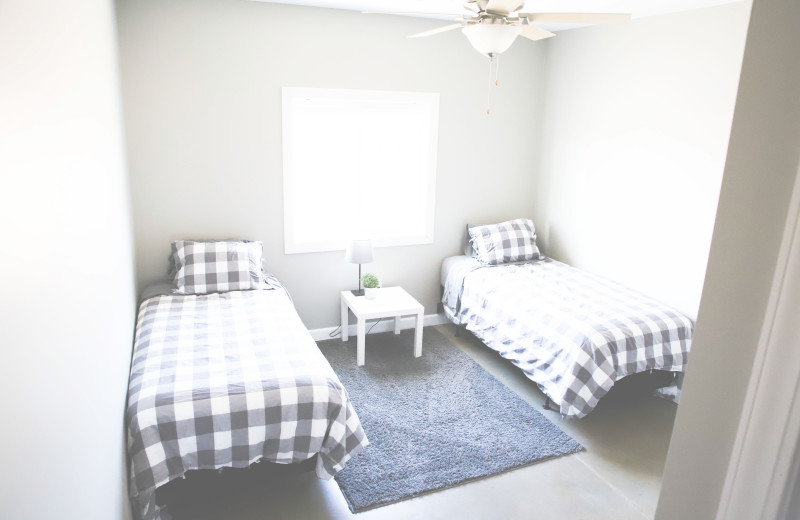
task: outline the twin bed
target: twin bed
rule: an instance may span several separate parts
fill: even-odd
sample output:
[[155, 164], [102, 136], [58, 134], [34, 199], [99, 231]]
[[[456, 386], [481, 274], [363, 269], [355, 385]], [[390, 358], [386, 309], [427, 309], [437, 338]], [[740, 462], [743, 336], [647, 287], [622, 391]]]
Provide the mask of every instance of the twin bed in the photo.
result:
[[532, 222], [526, 218], [499, 224], [467, 227], [469, 241], [464, 255], [447, 258], [442, 265], [443, 306], [446, 316], [455, 324], [464, 326], [487, 345], [521, 369], [525, 375], [536, 383], [564, 417], [583, 417], [593, 410], [599, 401], [617, 381], [629, 375], [656, 370], [678, 373], [685, 371], [694, 323], [675, 309], [615, 282], [540, 255]]
[[169, 518], [168, 511], [156, 505], [156, 490], [192, 470], [247, 467], [261, 461], [284, 464], [302, 463], [315, 457], [316, 473], [320, 478], [329, 479], [368, 443], [345, 389], [301, 321], [287, 293], [277, 280], [262, 273], [260, 242], [202, 242], [180, 241], [173, 244], [173, 284], [148, 289], [139, 308], [125, 419], [128, 427], [129, 491], [139, 519]]

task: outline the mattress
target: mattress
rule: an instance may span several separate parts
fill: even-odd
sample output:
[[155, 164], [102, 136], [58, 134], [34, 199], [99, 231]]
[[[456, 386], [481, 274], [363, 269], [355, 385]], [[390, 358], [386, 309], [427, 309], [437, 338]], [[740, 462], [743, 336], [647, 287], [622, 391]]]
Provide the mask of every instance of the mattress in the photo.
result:
[[590, 413], [615, 382], [628, 375], [654, 370], [681, 372], [686, 368], [694, 324], [689, 318], [667, 305], [608, 279], [551, 259], [512, 265], [482, 266], [473, 258], [462, 256], [445, 259], [442, 270], [444, 311], [451, 321], [464, 326], [491, 348], [516, 365], [549, 396], [564, 417], [582, 417]]
[[191, 470], [249, 466], [253, 462], [298, 463], [316, 456], [316, 475], [328, 480], [369, 442], [344, 388], [298, 316], [287, 294], [281, 290], [236, 291], [201, 295], [178, 295], [158, 289], [153, 297], [141, 302], [136, 329], [126, 413], [129, 465], [129, 491], [138, 516], [145, 519], [166, 518], [155, 504], [155, 489]]

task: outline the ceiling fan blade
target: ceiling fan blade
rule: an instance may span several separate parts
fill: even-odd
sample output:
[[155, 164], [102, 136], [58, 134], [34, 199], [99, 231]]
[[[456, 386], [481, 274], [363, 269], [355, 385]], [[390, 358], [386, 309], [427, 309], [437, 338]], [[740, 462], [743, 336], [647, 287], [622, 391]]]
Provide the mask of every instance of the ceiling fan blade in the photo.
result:
[[535, 41], [555, 36], [555, 34], [551, 32], [533, 25], [525, 24], [521, 25], [522, 31], [521, 36]]
[[464, 24], [458, 23], [440, 27], [426, 31], [414, 34], [409, 36], [409, 38], [423, 37], [432, 35], [462, 27]]
[[524, 4], [524, 0], [489, 0], [486, 6], [485, 11], [490, 14], [494, 14], [507, 15], [522, 8]]
[[479, 13], [480, 11], [480, 7], [474, 2], [465, 2], [463, 6], [465, 10], [467, 10], [471, 12], [472, 13]]
[[541, 23], [573, 23], [596, 24], [602, 24], [625, 23], [630, 21], [632, 15], [624, 13], [519, 13], [519, 17], [526, 17], [530, 22]]
[[409, 11], [361, 11], [361, 14], [389, 14], [401, 16], [447, 16], [453, 18], [457, 20], [462, 18], [466, 15], [470, 15], [473, 13], [432, 13], [429, 11], [422, 12], [424, 11], [415, 12]]
[[368, 11], [361, 11], [361, 14], [380, 14], [395, 15], [418, 16], [432, 15], [439, 16], [451, 16], [457, 18], [463, 17], [464, 13], [458, 13], [422, 12], [410, 12]]

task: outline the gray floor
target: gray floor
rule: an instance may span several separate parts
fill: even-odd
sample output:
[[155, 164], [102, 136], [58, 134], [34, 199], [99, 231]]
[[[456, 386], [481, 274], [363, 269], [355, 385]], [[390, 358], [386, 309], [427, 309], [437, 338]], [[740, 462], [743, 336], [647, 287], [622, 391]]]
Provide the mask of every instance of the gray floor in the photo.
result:
[[584, 452], [536, 464], [500, 475], [354, 515], [350, 511], [335, 482], [318, 480], [312, 473], [283, 478], [256, 495], [220, 504], [195, 517], [199, 520], [336, 519], [381, 520], [416, 518], [431, 519], [480, 519], [487, 518], [572, 520], [587, 519], [639, 520], [653, 518], [676, 409], [672, 402], [647, 396], [633, 388], [612, 391], [591, 414], [581, 420], [564, 420], [555, 412], [543, 410], [544, 394], [517, 369], [506, 362], [468, 333], [456, 338], [454, 326], [442, 325], [437, 328], [489, 371], [585, 446]]

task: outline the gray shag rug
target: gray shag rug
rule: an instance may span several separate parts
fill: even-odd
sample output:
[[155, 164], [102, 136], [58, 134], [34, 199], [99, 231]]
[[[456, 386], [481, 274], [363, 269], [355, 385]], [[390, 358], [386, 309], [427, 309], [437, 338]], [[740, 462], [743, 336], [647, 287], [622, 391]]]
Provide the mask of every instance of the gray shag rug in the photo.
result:
[[434, 328], [424, 328], [422, 357], [413, 358], [413, 328], [394, 336], [392, 332], [368, 335], [366, 339], [366, 365], [360, 368], [356, 364], [356, 338], [320, 342], [319, 346], [346, 388], [370, 442], [366, 448], [347, 463], [346, 467], [335, 477], [352, 512], [356, 513], [552, 458], [580, 451], [583, 447], [481, 367]]

